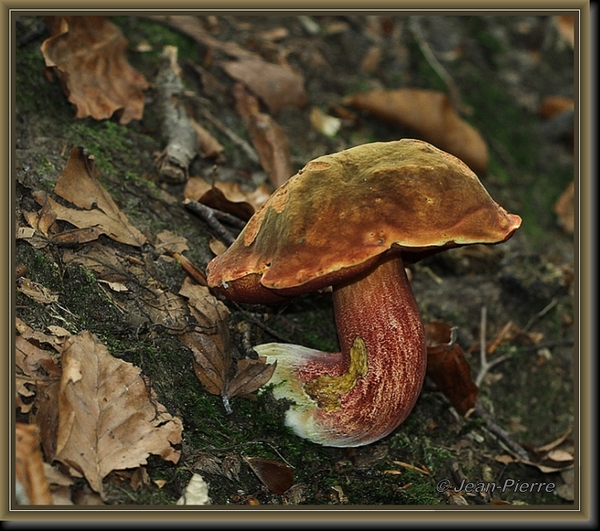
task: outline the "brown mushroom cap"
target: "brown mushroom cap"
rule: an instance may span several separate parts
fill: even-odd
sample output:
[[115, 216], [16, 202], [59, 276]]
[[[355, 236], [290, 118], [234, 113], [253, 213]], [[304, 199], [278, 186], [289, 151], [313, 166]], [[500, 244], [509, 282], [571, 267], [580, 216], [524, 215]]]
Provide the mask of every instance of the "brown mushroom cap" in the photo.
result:
[[447, 248], [470, 244], [493, 244], [507, 241], [521, 224], [521, 217], [508, 213], [493, 200], [472, 171], [459, 159], [423, 141], [405, 139], [397, 141], [365, 144], [313, 160], [277, 190], [251, 219], [232, 245], [208, 265], [208, 285], [230, 298], [241, 302], [270, 303], [335, 284], [369, 269], [385, 253], [402, 251], [404, 262], [414, 262], [423, 257]]

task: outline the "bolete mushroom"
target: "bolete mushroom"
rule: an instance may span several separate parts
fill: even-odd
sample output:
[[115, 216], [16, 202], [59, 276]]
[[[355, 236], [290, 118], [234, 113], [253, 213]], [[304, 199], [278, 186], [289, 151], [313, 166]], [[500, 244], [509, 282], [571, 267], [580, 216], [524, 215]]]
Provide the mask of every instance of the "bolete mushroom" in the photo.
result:
[[258, 353], [277, 363], [272, 381], [276, 398], [288, 398], [294, 402], [286, 413], [286, 423], [298, 435], [325, 446], [348, 447], [367, 445], [391, 433], [410, 414], [422, 388], [426, 367], [426, 346], [422, 320], [404, 266], [434, 253], [454, 247], [472, 244], [496, 244], [508, 240], [522, 223], [519, 215], [509, 214], [493, 200], [472, 171], [459, 159], [421, 140], [406, 139], [390, 142], [368, 143], [313, 160], [281, 186], [253, 216], [233, 244], [208, 264], [207, 278], [210, 288], [235, 302], [267, 304], [281, 302], [296, 296], [331, 286], [341, 353], [327, 353], [297, 345], [272, 343], [256, 346]]

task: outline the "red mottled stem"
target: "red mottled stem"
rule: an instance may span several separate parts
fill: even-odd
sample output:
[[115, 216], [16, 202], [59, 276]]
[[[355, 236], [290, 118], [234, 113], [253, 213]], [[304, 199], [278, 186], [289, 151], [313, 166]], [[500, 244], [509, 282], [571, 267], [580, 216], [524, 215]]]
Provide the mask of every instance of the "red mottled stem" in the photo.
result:
[[353, 281], [334, 288], [334, 302], [337, 325], [343, 360], [343, 371], [347, 370], [350, 349], [358, 336], [366, 343], [368, 371], [364, 377], [358, 379], [355, 387], [342, 397], [342, 406], [339, 411], [332, 413], [320, 413], [322, 427], [328, 426], [331, 431], [344, 444], [332, 444], [336, 446], [355, 446], [368, 444], [389, 434], [406, 418], [413, 408], [421, 390], [426, 370], [426, 347], [423, 323], [400, 256], [396, 255], [380, 263], [375, 269]]

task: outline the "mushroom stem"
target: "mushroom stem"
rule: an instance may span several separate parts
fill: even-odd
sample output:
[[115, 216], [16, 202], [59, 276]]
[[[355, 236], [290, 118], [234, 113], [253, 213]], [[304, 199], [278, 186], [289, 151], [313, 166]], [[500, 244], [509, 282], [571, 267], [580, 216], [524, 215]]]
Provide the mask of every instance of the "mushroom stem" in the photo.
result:
[[413, 408], [422, 387], [426, 368], [426, 344], [422, 320], [399, 253], [380, 262], [372, 269], [349, 282], [334, 287], [333, 296], [341, 353], [326, 353], [295, 345], [269, 344], [257, 347], [257, 351], [272, 361], [277, 358], [277, 367], [273, 379], [275, 396], [295, 400], [286, 415], [286, 423], [300, 436], [325, 446], [352, 447], [369, 444], [389, 434], [406, 418]]

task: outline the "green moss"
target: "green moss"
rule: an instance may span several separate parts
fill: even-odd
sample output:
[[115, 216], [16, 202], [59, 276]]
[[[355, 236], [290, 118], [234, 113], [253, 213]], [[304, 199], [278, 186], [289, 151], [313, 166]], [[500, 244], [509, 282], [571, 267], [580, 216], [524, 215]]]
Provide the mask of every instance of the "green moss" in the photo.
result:
[[468, 17], [468, 26], [467, 28], [471, 36], [477, 43], [482, 53], [487, 57], [491, 58], [492, 65], [495, 65], [495, 57], [505, 51], [504, 47], [500, 40], [490, 32], [484, 18], [477, 16]]

